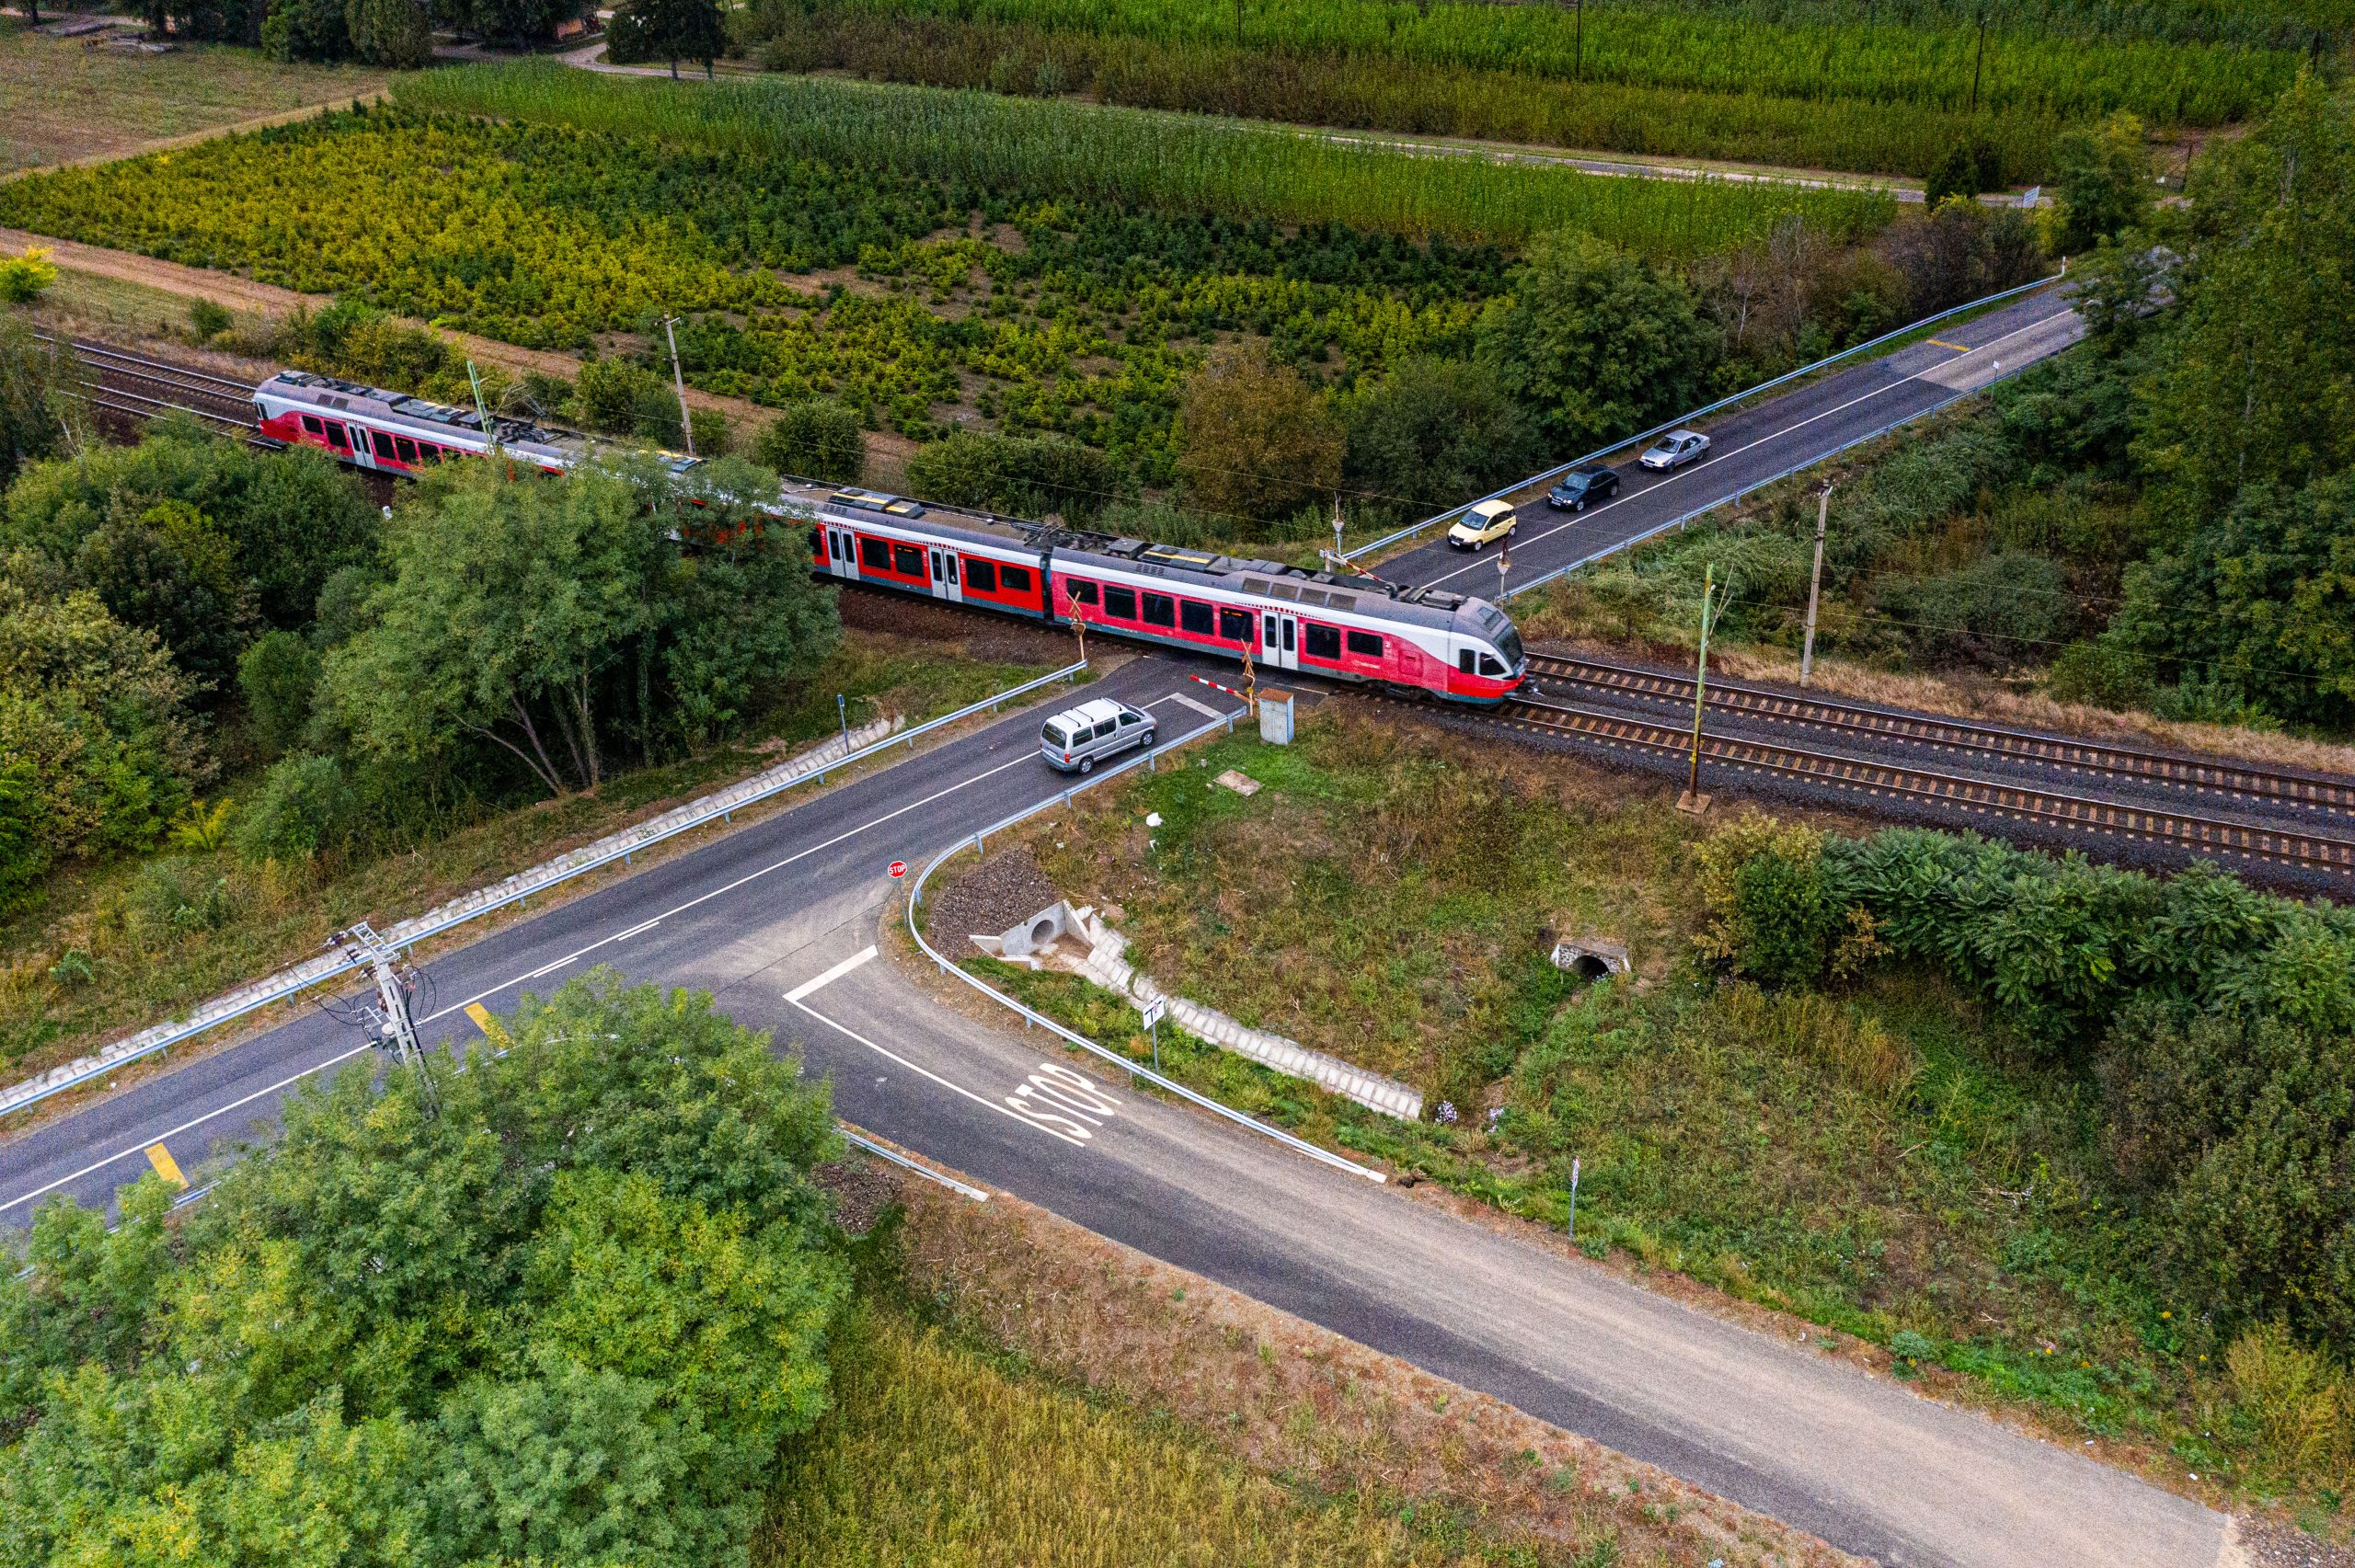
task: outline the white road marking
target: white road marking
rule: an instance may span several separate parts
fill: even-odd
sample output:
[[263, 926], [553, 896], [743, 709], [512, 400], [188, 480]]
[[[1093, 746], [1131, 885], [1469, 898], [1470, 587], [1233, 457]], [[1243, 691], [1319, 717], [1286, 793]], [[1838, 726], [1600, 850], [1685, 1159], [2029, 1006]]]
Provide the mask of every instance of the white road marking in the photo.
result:
[[[1946, 384], [1939, 377], [1952, 372], [1959, 358], [1905, 376], [1844, 404], [1764, 435], [1730, 451], [1717, 454], [1715, 460], [1673, 472], [1667, 478], [1643, 491], [1627, 493], [1534, 536], [1522, 549], [1590, 521], [1602, 512], [1640, 497], [1649, 497], [1681, 478], [1706, 471], [1714, 473], [1725, 459], [1774, 441], [1917, 380], [1931, 380], [1937, 384]], [[2028, 324], [1968, 353], [1981, 353], [2071, 315], [2073, 312], [2064, 310]], [[1430, 579], [1421, 586], [1433, 587], [1477, 569], [1493, 569], [1493, 562], [1476, 562]]]
[[1059, 1122], [1082, 1139], [1092, 1139], [1094, 1130], [1115, 1115], [1121, 1102], [1098, 1084], [1064, 1064], [1043, 1062], [1005, 1102], [1019, 1115], [1040, 1124]]
[[846, 975], [878, 956], [879, 948], [871, 944], [785, 994], [785, 1001], [798, 1004], [805, 998]]
[[1076, 1136], [1056, 1130], [997, 1103], [994, 1103], [870, 1040], [798, 1001], [791, 1003], [812, 1018], [888, 1059], [980, 1105], [1036, 1127], [1065, 1141], [1078, 1145], [1084, 1144], [1088, 1135], [1084, 1128]]
[[[0, 1203], [0, 1214], [34, 1200], [126, 1158], [142, 1154], [149, 1144], [171, 1139], [246, 1106], [373, 1048], [362, 1044], [217, 1109], [201, 1115], [156, 1137], [149, 1137], [33, 1190]], [[1033, 761], [1028, 753], [1012, 761], [992, 768], [902, 807], [871, 819], [826, 841], [758, 869], [712, 891], [684, 902], [623, 934], [628, 935], [728, 892], [1012, 768]], [[418, 1022], [431, 1023], [569, 965], [618, 937], [605, 937], [587, 944], [517, 978], [499, 983], [442, 1009]], [[992, 1104], [959, 1089], [983, 1105]]]
[[[1182, 693], [1172, 693], [1158, 702], [1175, 702], [1211, 718], [1225, 717], [1222, 711]], [[1157, 703], [1146, 705], [1157, 705]]]

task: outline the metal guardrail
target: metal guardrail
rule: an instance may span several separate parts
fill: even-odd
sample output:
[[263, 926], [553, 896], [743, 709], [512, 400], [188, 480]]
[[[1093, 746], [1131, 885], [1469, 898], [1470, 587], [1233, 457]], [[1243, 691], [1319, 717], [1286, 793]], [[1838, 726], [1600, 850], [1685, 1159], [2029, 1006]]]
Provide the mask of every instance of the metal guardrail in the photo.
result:
[[990, 1196], [986, 1191], [937, 1172], [879, 1142], [852, 1129], [849, 1125], [837, 1120], [837, 1132], [848, 1142], [864, 1150], [978, 1202], [986, 1202]]
[[1374, 552], [1461, 516], [1472, 508], [1549, 482], [1577, 468], [1743, 402], [1947, 319], [2066, 280], [2066, 259], [2062, 273], [2012, 288], [1935, 314], [1722, 399], [1682, 414], [1653, 428], [1613, 442], [1565, 463], [1339, 554], [1344, 562]]
[[[920, 737], [1061, 681], [1074, 680], [1089, 666], [1084, 659], [836, 758], [748, 791], [740, 784], [640, 826], [655, 829], [600, 853], [546, 863], [546, 876], [523, 875], [444, 904], [445, 916], [430, 911], [386, 933], [391, 946], [405, 950], [497, 910], [503, 909], [684, 833], [700, 828], [806, 782], [913, 742]], [[0, 1116], [13, 1114], [280, 1001], [287, 1001], [350, 970], [352, 963], [339, 953], [316, 958], [203, 1003], [183, 1019], [132, 1036], [136, 1047], [85, 1059], [88, 1065], [52, 1082], [34, 1079], [0, 1093]]]
[[1501, 603], [1670, 532], [1683, 528], [1693, 520], [1722, 507], [1735, 504], [1746, 496], [1799, 472], [1984, 392], [1982, 387], [1959, 393], [1925, 408], [1890, 421], [1868, 432], [1789, 465], [1776, 473], [1688, 510], [1677, 517], [1611, 544], [1528, 581], [1499, 591], [1495, 601]]
[[[930, 944], [918, 919], [925, 887], [933, 871], [970, 846], [962, 840], [936, 854], [918, 874], [911, 889], [907, 926], [921, 950], [946, 973], [1037, 1025], [1132, 1075], [1228, 1121], [1325, 1164], [1379, 1184], [1387, 1181], [1383, 1173], [1368, 1168], [1240, 1112], [1093, 1041], [994, 988], [955, 964]], [[1160, 757], [1223, 727], [1232, 734], [1237, 715], [1229, 715], [1209, 722], [1165, 744], [1096, 773], [1092, 778], [1012, 814], [972, 834], [970, 847], [981, 853], [986, 838], [1054, 807], [1068, 807], [1075, 795], [1140, 767], [1155, 772]]]

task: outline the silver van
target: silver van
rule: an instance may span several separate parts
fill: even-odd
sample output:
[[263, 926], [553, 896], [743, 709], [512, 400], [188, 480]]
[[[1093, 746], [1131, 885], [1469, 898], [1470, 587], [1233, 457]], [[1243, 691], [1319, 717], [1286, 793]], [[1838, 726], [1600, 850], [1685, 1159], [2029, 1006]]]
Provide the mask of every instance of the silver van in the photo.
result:
[[1046, 719], [1041, 731], [1041, 754], [1056, 769], [1088, 773], [1097, 761], [1136, 747], [1150, 747], [1155, 739], [1155, 721], [1150, 714], [1111, 699], [1099, 697]]

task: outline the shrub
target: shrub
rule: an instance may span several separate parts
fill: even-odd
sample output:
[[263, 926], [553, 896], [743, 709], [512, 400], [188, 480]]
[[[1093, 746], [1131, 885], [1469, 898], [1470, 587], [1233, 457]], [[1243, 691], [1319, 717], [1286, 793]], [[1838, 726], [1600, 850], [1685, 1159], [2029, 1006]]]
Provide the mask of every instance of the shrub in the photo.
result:
[[272, 766], [236, 824], [232, 839], [238, 856], [250, 863], [300, 864], [343, 848], [356, 828], [357, 801], [339, 759], [314, 755], [287, 757]]
[[275, 757], [293, 750], [301, 739], [310, 717], [320, 669], [320, 656], [305, 638], [290, 632], [274, 629], [256, 640], [239, 658], [237, 678], [255, 739], [267, 756]]
[[1844, 913], [1837, 890], [1826, 882], [1821, 833], [1801, 824], [1786, 825], [1768, 817], [1744, 818], [1715, 833], [1698, 850], [1698, 888], [1709, 922], [1697, 941], [1703, 953], [1769, 985], [1795, 985], [1819, 979], [1828, 973]]
[[191, 333], [199, 342], [207, 342], [233, 326], [233, 317], [226, 309], [210, 299], [200, 298], [190, 302], [188, 313]]
[[735, 449], [734, 431], [727, 416], [719, 410], [706, 407], [695, 407], [689, 410], [688, 424], [695, 452], [701, 458], [708, 459], [729, 454]]
[[2047, 678], [2047, 692], [2055, 701], [2121, 709], [2143, 707], [2151, 702], [2155, 689], [2148, 658], [2105, 638], [2081, 640], [2068, 645], [2054, 660]]
[[[616, 434], [630, 433], [637, 427], [642, 411], [652, 406], [654, 399], [667, 395], [669, 389], [649, 370], [619, 359], [597, 359], [584, 364], [575, 383], [575, 402], [583, 422], [597, 430]], [[669, 411], [675, 425], [675, 405]]]
[[788, 404], [754, 441], [753, 456], [777, 472], [835, 484], [856, 484], [864, 473], [866, 449], [859, 414], [841, 403], [810, 397]]
[[30, 247], [19, 255], [0, 258], [0, 303], [18, 304], [30, 303], [56, 281], [57, 270], [49, 258], [52, 252], [42, 247]]
[[144, 942], [152, 945], [166, 944], [190, 933], [216, 930], [226, 922], [236, 909], [225, 879], [206, 862], [169, 855], [143, 865], [132, 885], [129, 897], [131, 922]]

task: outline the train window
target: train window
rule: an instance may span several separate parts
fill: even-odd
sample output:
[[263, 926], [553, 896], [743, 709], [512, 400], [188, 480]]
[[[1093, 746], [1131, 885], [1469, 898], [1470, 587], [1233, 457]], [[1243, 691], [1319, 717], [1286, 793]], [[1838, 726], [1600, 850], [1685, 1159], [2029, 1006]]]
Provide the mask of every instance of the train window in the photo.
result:
[[985, 560], [972, 559], [966, 562], [966, 586], [969, 590], [994, 592], [998, 587], [996, 564]]
[[951, 552], [946, 557], [947, 580], [953, 586], [959, 582], [959, 557]]
[[1281, 647], [1287, 654], [1294, 649], [1294, 634], [1295, 623], [1289, 618], [1284, 618], [1282, 624]]
[[1485, 676], [1502, 677], [1508, 673], [1506, 667], [1496, 658], [1484, 652], [1480, 657], [1480, 673]]
[[382, 431], [372, 431], [376, 458], [385, 461], [397, 461], [397, 455], [393, 437], [389, 433]]
[[913, 545], [896, 544], [892, 545], [893, 567], [899, 573], [921, 579], [925, 576], [925, 551]]
[[1341, 649], [1340, 631], [1335, 627], [1311, 622], [1304, 624], [1304, 651], [1310, 657], [1330, 659], [1339, 659]]
[[1460, 649], [1458, 661], [1460, 672], [1466, 675], [1474, 674], [1476, 670], [1476, 654], [1472, 648]]
[[1223, 640], [1240, 643], [1250, 642], [1254, 617], [1249, 612], [1222, 607], [1218, 612], [1219, 635]]
[[931, 574], [933, 580], [936, 582], [942, 580], [943, 576], [942, 558], [940, 553], [936, 551], [931, 553]]
[[1143, 597], [1143, 621], [1147, 624], [1171, 628], [1175, 624], [1175, 601], [1172, 596], [1147, 592]]
[[1208, 636], [1213, 635], [1214, 620], [1213, 607], [1198, 601], [1183, 601], [1179, 607], [1181, 627], [1186, 633]]
[[1378, 635], [1351, 629], [1347, 635], [1347, 647], [1351, 655], [1375, 658], [1381, 658], [1384, 651], [1384, 638]]
[[[999, 568], [1002, 588], [1007, 592], [1028, 593], [1032, 586], [1030, 570], [1022, 567], [1007, 565]], [[1082, 585], [1089, 588], [1088, 601], [1093, 601], [1092, 585]]]
[[337, 421], [325, 421], [325, 432], [328, 445], [338, 451], [347, 451], [349, 446], [344, 426]]
[[861, 566], [870, 569], [888, 570], [890, 566], [889, 544], [884, 541], [874, 537], [861, 536], [859, 542]]
[[410, 438], [403, 436], [395, 438], [397, 460], [405, 464], [414, 465], [419, 461], [416, 442]]
[[[1071, 601], [1078, 604], [1095, 604], [1097, 601], [1097, 586], [1091, 582], [1082, 581], [1072, 581], [1067, 584], [1066, 591]], [[1010, 576], [1006, 585], [1010, 591], [1015, 586]], [[1018, 572], [1020, 568], [1008, 568], [1009, 573]], [[1027, 578], [1027, 573], [1022, 575]]]
[[1107, 616], [1125, 620], [1137, 619], [1137, 596], [1133, 590], [1124, 588], [1107, 586], [1104, 590], [1104, 611]]
[[303, 429], [308, 433], [316, 435], [325, 435], [325, 423], [316, 416], [305, 414], [300, 417]]

